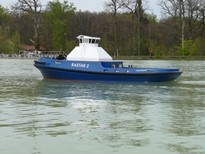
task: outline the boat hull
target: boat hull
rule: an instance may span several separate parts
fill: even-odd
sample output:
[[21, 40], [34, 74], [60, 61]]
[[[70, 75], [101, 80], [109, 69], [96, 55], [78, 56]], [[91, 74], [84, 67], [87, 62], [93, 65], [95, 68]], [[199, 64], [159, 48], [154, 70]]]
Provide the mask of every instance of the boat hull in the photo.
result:
[[162, 82], [175, 80], [177, 78], [181, 75], [181, 72], [176, 70], [170, 71], [161, 71], [145, 72], [129, 73], [109, 72], [96, 72], [92, 71], [76, 70], [64, 68], [59, 68], [35, 64], [35, 65], [40, 71], [45, 79], [49, 79], [68, 80], [78, 80], [97, 81], [103, 81], [122, 82]]
[[45, 79], [49, 79], [72, 80], [79, 80], [102, 81], [127, 82], [157, 82], [170, 81], [174, 80], [180, 76], [182, 72], [175, 68], [144, 68], [132, 67], [132, 65], [124, 66], [122, 61], [117, 61], [113, 60], [111, 56], [101, 47], [99, 45], [100, 38], [81, 35], [76, 38], [79, 40], [79, 46], [76, 46], [67, 56], [61, 55], [55, 58], [42, 57], [38, 60], [34, 64], [41, 72]]

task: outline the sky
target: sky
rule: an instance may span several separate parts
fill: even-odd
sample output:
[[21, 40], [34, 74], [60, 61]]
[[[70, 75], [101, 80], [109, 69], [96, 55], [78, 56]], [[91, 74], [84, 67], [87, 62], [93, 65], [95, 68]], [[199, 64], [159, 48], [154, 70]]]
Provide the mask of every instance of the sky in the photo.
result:
[[[77, 9], [78, 10], [84, 11], [97, 12], [104, 11], [105, 9], [105, 2], [109, 0], [68, 0], [68, 2], [72, 2]], [[146, 0], [144, 5], [146, 8], [147, 12], [156, 14], [158, 17], [159, 19], [160, 17], [160, 7], [158, 5], [158, 0]], [[0, 4], [4, 7], [11, 8], [9, 7], [17, 2], [17, 0], [0, 0]], [[50, 0], [40, 0], [42, 5], [46, 5]], [[63, 0], [60, 0], [58, 1], [63, 2]]]

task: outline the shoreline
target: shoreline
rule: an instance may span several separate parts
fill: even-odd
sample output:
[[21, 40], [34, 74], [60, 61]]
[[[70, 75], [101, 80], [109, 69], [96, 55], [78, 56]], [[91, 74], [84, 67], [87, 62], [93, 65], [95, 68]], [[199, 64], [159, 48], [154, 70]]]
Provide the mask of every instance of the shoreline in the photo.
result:
[[[161, 57], [157, 56], [159, 57], [152, 56], [154, 57], [146, 56], [119, 56], [117, 57], [113, 57], [113, 60], [198, 60], [202, 61], [200, 60], [205, 60], [205, 56], [163, 56]], [[28, 57], [12, 56], [0, 56], [0, 59], [20, 59], [24, 60], [25, 59], [29, 59], [34, 60], [39, 58], [41, 58], [37, 56], [35, 57]], [[46, 55], [44, 57], [56, 57], [54, 56], [50, 56]], [[42, 57], [44, 56], [40, 56]]]

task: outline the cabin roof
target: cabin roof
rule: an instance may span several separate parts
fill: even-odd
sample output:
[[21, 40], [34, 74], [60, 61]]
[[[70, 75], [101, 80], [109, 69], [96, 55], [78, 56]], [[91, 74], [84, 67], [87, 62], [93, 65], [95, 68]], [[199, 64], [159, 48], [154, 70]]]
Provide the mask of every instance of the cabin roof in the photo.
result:
[[76, 38], [79, 39], [91, 39], [100, 40], [102, 38], [96, 37], [87, 36], [83, 35], [80, 35]]

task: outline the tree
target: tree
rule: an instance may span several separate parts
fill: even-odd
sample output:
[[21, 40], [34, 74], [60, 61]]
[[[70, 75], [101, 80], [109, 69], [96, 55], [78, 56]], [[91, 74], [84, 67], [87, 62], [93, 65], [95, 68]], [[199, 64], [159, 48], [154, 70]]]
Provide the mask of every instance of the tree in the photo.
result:
[[196, 41], [190, 40], [185, 40], [184, 43], [184, 47], [183, 48], [180, 46], [179, 45], [178, 52], [180, 52], [185, 56], [195, 56], [196, 55], [197, 47]]
[[[135, 43], [137, 39], [137, 53], [138, 57], [140, 54], [141, 38], [141, 26], [143, 18], [144, 10], [142, 4], [142, 0], [121, 0], [121, 5], [131, 13], [133, 17], [134, 29], [134, 53], [136, 52]], [[136, 24], [137, 26], [137, 31], [136, 28]]]
[[118, 25], [117, 16], [117, 12], [121, 7], [119, 0], [110, 0], [110, 1], [106, 3], [107, 10], [113, 14], [114, 24], [114, 34], [115, 46], [117, 54], [118, 57], [119, 47], [119, 38]]
[[14, 10], [22, 12], [27, 13], [32, 16], [33, 21], [32, 25], [34, 30], [34, 41], [31, 37], [31, 40], [34, 44], [35, 45], [35, 49], [38, 50], [40, 49], [39, 31], [40, 27], [40, 23], [42, 8], [42, 4], [41, 6], [40, 0], [18, 0], [18, 2], [14, 5], [12, 7]]
[[[187, 0], [179, 0], [179, 11], [180, 23], [181, 33], [181, 37], [182, 51], [184, 51], [185, 45], [185, 37], [184, 39], [185, 35], [184, 37], [185, 33], [185, 2], [183, 2]], [[182, 52], [182, 55], [184, 55], [184, 52]]]
[[[185, 37], [184, 39], [185, 23], [185, 4], [186, 0], [161, 0], [160, 5], [164, 11], [168, 16], [170, 16], [177, 21], [179, 18], [179, 28], [180, 26], [179, 30], [181, 42], [182, 51], [184, 51], [184, 43]], [[178, 27], [177, 25], [176, 29]]]
[[201, 38], [205, 38], [205, 2], [203, 1], [200, 6], [199, 13], [199, 17], [200, 25], [201, 33], [200, 31]]
[[201, 4], [205, 3], [204, 2], [204, 0], [187, 0], [187, 1], [185, 5], [185, 9], [187, 13], [187, 20], [189, 32], [189, 39], [192, 39], [193, 34], [193, 30], [195, 26], [194, 27], [194, 22], [195, 24], [200, 16], [200, 11], [202, 6], [205, 6]]
[[0, 5], [0, 53], [14, 53], [15, 45], [17, 44], [13, 44], [16, 42], [12, 42], [12, 41], [10, 34], [10, 27], [8, 25], [10, 16], [9, 15], [9, 10], [6, 9]]
[[10, 27], [8, 25], [10, 19], [10, 15], [9, 10], [5, 8], [0, 5], [0, 28], [3, 35], [4, 32], [4, 35], [8, 35], [10, 31]]
[[9, 15], [8, 10], [3, 7], [0, 5], [0, 26], [5, 25], [5, 22], [8, 22], [6, 21]]
[[52, 25], [51, 26], [51, 34], [52, 44], [52, 48], [56, 50], [65, 50], [66, 48], [66, 42], [68, 35], [67, 27], [68, 25], [68, 18], [70, 14], [74, 12], [75, 8], [71, 2], [69, 5], [68, 1], [65, 1], [62, 3], [57, 0], [58, 1], [49, 2], [46, 11], [46, 17], [48, 20], [48, 24]]
[[181, 42], [182, 51], [184, 51], [183, 49], [185, 46], [185, 40], [196, 39], [193, 37], [197, 37], [196, 32], [198, 28], [198, 23], [200, 19], [201, 36], [203, 35], [204, 31], [204, 12], [205, 4], [204, 0], [161, 0], [161, 1], [160, 5], [167, 15], [171, 16], [171, 17], [176, 19], [176, 23], [180, 26], [178, 26]]

